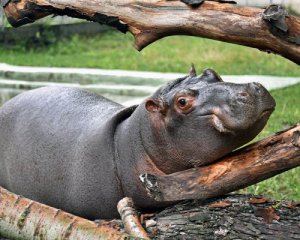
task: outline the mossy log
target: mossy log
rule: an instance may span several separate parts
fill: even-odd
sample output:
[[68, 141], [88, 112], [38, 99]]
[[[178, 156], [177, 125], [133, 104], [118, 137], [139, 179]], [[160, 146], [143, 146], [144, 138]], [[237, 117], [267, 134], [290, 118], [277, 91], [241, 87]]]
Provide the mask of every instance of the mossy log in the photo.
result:
[[27, 23], [33, 22], [38, 19], [52, 14], [67, 15], [72, 17], [85, 19], [114, 27], [123, 32], [129, 31], [134, 35], [135, 41], [135, 47], [139, 50], [156, 41], [164, 37], [174, 35], [186, 35], [202, 37], [257, 48], [263, 51], [276, 53], [300, 65], [300, 18], [293, 16], [289, 16], [285, 10], [279, 6], [272, 5], [266, 10], [255, 8], [246, 8], [226, 3], [228, 1], [224, 1], [158, 0], [118, 0], [106, 1], [98, 0], [86, 1], [80, 0], [76, 1], [66, 0], [0, 0], [1, 4], [4, 8], [8, 21], [14, 26], [20, 26]]

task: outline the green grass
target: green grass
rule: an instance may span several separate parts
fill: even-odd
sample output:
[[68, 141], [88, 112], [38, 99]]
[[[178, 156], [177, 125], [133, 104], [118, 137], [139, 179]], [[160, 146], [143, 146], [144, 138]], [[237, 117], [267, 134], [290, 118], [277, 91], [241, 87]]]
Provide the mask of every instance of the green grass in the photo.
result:
[[265, 53], [255, 49], [204, 39], [193, 37], [178, 36], [165, 38], [149, 46], [141, 52], [136, 51], [132, 46], [133, 42], [133, 37], [129, 34], [125, 35], [112, 31], [91, 38], [75, 36], [68, 40], [59, 41], [45, 48], [32, 49], [26, 50], [23, 43], [8, 49], [0, 45], [0, 62], [18, 65], [47, 66], [70, 67], [84, 67], [93, 68], [137, 70], [171, 72], [186, 72], [192, 62], [200, 70], [210, 67], [214, 69], [223, 75], [230, 74], [249, 74], [287, 76], [300, 76], [300, 68], [295, 64], [279, 56]]
[[[269, 122], [265, 128], [256, 139], [257, 140], [272, 134], [273, 133], [279, 131], [288, 127], [300, 121], [300, 84], [298, 84], [293, 86], [277, 90], [272, 91], [271, 94], [275, 99], [277, 104], [276, 109], [270, 118]], [[260, 183], [249, 187], [241, 192], [244, 192], [262, 195], [269, 196], [276, 199], [291, 199], [296, 201], [300, 201], [300, 167], [290, 170], [286, 172], [264, 181]]]

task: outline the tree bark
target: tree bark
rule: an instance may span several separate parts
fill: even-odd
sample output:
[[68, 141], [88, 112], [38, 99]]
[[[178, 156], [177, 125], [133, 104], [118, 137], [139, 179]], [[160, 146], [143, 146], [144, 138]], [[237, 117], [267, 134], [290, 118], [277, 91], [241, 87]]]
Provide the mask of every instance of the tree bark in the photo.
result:
[[154, 215], [145, 215], [144, 224], [151, 239], [200, 239], [211, 240], [220, 239], [224, 240], [231, 239], [267, 239], [271, 240], [282, 239], [300, 239], [300, 204], [292, 204], [288, 202], [280, 201], [274, 201], [259, 197], [242, 195], [232, 195], [216, 200], [202, 201], [198, 200], [185, 202], [164, 210]]
[[17, 1], [7, 0], [1, 0], [3, 7], [4, 5], [6, 15], [10, 23], [14, 26], [19, 26], [36, 20], [43, 17], [51, 14], [66, 15], [73, 17], [86, 19], [115, 27], [123, 32], [129, 31], [135, 36], [135, 47], [140, 50], [155, 41], [164, 37], [174, 35], [188, 35], [208, 38], [251, 47], [281, 55], [300, 65], [300, 18], [288, 16], [284, 10], [276, 6], [272, 6], [265, 11], [261, 9], [237, 7], [236, 5], [220, 3], [212, 1], [206, 1], [198, 6], [191, 6], [178, 0], [114, 0], [110, 1], [96, 0], [85, 1], [81, 0], [76, 1], [66, 0], [21, 0]]
[[80, 239], [85, 240], [108, 239], [125, 239], [128, 235], [118, 229], [115, 224], [103, 221], [103, 222], [99, 224], [70, 214], [62, 211], [30, 200], [12, 193], [0, 187], [0, 238], [5, 237], [11, 239], [20, 239], [24, 240], [41, 239], [45, 240], [62, 239]]
[[141, 175], [140, 178], [148, 192], [149, 195], [158, 201], [175, 201], [189, 199], [205, 199], [222, 195], [256, 183], [298, 166], [300, 166], [300, 123], [295, 126], [287, 130], [277, 133], [258, 142], [245, 147], [225, 156], [220, 160], [207, 166], [196, 168], [174, 173], [169, 175], [157, 176], [146, 174]]

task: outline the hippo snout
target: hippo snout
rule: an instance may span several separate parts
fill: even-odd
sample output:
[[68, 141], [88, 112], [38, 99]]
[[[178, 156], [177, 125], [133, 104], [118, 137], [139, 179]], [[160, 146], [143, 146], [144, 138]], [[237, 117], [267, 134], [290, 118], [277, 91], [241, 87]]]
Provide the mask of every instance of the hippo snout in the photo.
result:
[[247, 109], [248, 112], [249, 108], [254, 108], [258, 111], [257, 114], [261, 113], [267, 110], [273, 111], [276, 105], [274, 98], [271, 95], [265, 87], [261, 84], [257, 82], [252, 82], [247, 84], [243, 84], [233, 99], [242, 107]]
[[[228, 94], [219, 94], [220, 97], [218, 101], [214, 101], [215, 105], [213, 112], [217, 116], [219, 120], [217, 125], [220, 126], [221, 125], [229, 131], [226, 132], [243, 132], [257, 127], [257, 132], [261, 131], [261, 126], [265, 126], [264, 125], [273, 111], [276, 104], [274, 99], [271, 95], [260, 83], [252, 82], [253, 83], [241, 84], [237, 84], [221, 83], [217, 86], [213, 86], [220, 92], [223, 92], [219, 89], [226, 87], [226, 93], [230, 93]], [[219, 130], [220, 128], [216, 129]], [[212, 95], [214, 97], [216, 96]]]

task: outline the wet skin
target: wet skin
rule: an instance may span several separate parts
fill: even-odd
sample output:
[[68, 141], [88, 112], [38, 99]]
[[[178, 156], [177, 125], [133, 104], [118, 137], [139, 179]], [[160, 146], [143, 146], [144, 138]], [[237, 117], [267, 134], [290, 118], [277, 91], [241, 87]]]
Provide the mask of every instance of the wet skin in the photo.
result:
[[264, 127], [275, 106], [275, 101], [264, 87], [257, 83], [243, 84], [226, 83], [212, 70], [207, 70], [199, 77], [193, 68], [188, 76], [173, 81], [164, 86], [138, 106], [126, 108], [96, 94], [74, 88], [50, 87], [29, 91], [16, 97], [3, 105], [0, 111], [0, 185], [14, 192], [49, 205], [89, 219], [118, 217], [116, 206], [118, 201], [125, 196], [132, 197], [138, 206], [144, 208], [155, 208], [169, 203], [159, 203], [149, 198], [139, 179], [139, 175], [146, 172], [156, 175], [168, 174], [198, 166], [208, 165], [231, 151], [253, 139]]

